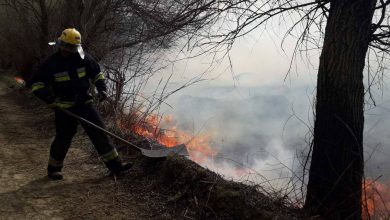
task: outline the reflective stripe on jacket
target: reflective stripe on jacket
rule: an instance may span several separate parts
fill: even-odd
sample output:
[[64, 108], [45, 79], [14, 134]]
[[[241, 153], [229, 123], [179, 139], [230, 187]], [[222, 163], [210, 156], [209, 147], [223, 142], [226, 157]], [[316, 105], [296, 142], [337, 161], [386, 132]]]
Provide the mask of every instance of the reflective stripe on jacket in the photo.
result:
[[34, 76], [32, 80], [32, 92], [40, 98], [48, 103], [53, 103], [55, 99], [56, 103], [65, 103], [69, 106], [91, 102], [92, 98], [90, 94], [91, 84], [95, 85], [98, 91], [106, 91], [105, 78], [98, 64], [90, 55], [86, 54], [85, 59], [81, 59], [78, 54], [73, 54], [68, 57], [63, 57], [59, 51], [47, 59], [40, 67], [38, 71]]

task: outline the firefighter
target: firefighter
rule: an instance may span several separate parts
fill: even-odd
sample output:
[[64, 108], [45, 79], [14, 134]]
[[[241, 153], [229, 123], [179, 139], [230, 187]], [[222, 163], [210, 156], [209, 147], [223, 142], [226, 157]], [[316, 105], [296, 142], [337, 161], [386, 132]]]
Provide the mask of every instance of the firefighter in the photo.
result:
[[[84, 52], [81, 43], [81, 35], [75, 28], [69, 28], [64, 30], [55, 43], [59, 50], [46, 60], [39, 68], [32, 80], [32, 90], [35, 95], [49, 105], [55, 112], [55, 118], [56, 134], [51, 146], [47, 170], [49, 179], [58, 180], [64, 179], [61, 173], [63, 166], [63, 162], [70, 146], [73, 137], [76, 133], [79, 121], [59, 110], [66, 109], [86, 119], [99, 126], [104, 128], [104, 124], [100, 116], [92, 105], [91, 84], [95, 86], [98, 92], [98, 97], [101, 101], [107, 98], [105, 78], [96, 61], [88, 54]], [[106, 135], [100, 131], [85, 124], [81, 123], [82, 128], [83, 127], [105, 164], [112, 174], [116, 175], [129, 169], [133, 165], [130, 163], [122, 163], [115, 148], [111, 143]]]

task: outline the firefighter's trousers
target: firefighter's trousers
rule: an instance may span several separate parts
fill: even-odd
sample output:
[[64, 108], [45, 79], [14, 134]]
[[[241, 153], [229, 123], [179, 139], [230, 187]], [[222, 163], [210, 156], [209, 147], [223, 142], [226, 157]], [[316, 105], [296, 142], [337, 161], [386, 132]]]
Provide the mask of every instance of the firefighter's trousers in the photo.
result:
[[[77, 131], [78, 123], [82, 126], [92, 142], [92, 143], [106, 165], [110, 170], [114, 170], [119, 164], [118, 153], [106, 135], [102, 132], [88, 125], [81, 123], [76, 119], [59, 110], [55, 110], [55, 117], [56, 135], [54, 140], [51, 145], [49, 162], [48, 165], [48, 172], [60, 172], [63, 166], [63, 162], [70, 146], [73, 138]], [[70, 108], [68, 110], [97, 125], [104, 128], [104, 123], [96, 110], [90, 105], [84, 105]]]

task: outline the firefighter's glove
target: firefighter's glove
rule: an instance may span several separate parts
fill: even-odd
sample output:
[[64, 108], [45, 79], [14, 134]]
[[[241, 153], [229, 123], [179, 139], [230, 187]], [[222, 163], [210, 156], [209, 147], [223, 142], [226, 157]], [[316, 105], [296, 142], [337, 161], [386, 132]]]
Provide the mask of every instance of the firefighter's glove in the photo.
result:
[[67, 103], [64, 103], [54, 102], [48, 105], [48, 107], [52, 109], [65, 109], [71, 107], [71, 105]]
[[100, 91], [98, 94], [98, 100], [101, 102], [107, 100], [107, 96], [108, 98], [106, 91]]

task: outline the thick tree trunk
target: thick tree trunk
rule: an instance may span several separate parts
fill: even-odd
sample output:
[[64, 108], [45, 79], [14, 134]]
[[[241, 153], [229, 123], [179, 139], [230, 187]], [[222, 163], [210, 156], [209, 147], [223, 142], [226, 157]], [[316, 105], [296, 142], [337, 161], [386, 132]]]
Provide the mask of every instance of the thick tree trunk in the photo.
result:
[[363, 72], [366, 54], [370, 38], [370, 29], [375, 5], [377, 0], [333, 0], [331, 3], [330, 12], [327, 23], [323, 49], [321, 54], [317, 86], [316, 114], [314, 134], [314, 144], [309, 175], [306, 203], [306, 208], [329, 219], [361, 219], [361, 206], [362, 182], [364, 162], [363, 157], [364, 95]]

